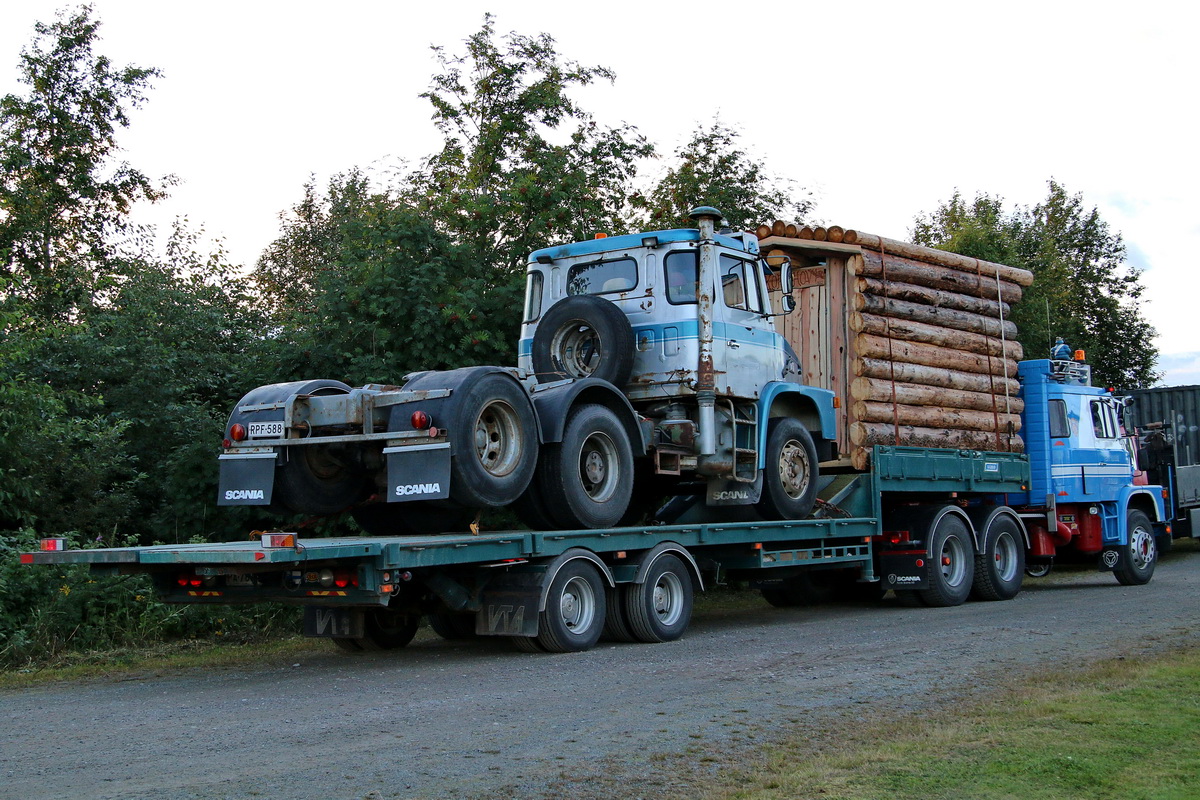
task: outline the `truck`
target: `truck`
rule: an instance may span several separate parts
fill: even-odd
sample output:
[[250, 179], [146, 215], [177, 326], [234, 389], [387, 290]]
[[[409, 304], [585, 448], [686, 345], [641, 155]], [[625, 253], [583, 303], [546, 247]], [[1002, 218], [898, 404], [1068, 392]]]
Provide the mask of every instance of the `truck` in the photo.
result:
[[1174, 538], [1193, 537], [1200, 528], [1200, 386], [1192, 386], [1158, 387], [1133, 390], [1123, 395], [1126, 429], [1135, 439], [1138, 468], [1145, 483], [1162, 485], [1168, 492], [1167, 506], [1171, 517], [1170, 529], [1158, 537], [1160, 551], [1170, 549]]
[[[411, 373], [398, 385], [353, 386], [327, 378], [269, 385], [249, 391], [232, 409], [221, 446], [218, 503], [316, 516], [349, 515], [363, 534], [321, 539], [288, 529], [256, 532], [245, 542], [70, 550], [57, 538], [20, 557], [27, 564], [86, 563], [98, 574], [147, 573], [164, 600], [183, 603], [283, 602], [303, 606], [305, 632], [354, 651], [403, 647], [425, 617], [443, 637], [505, 636], [527, 652], [585, 651], [600, 639], [661, 643], [684, 635], [697, 591], [714, 582], [749, 581], [775, 606], [797, 605], [834, 592], [880, 597], [890, 589], [903, 604], [937, 607], [1014, 597], [1027, 574], [1046, 570], [1058, 553], [1084, 554], [1127, 586], [1150, 582], [1157, 559], [1156, 537], [1169, 524], [1162, 487], [1135, 483], [1133, 453], [1119, 432], [1117, 399], [1092, 385], [1083, 356], [1022, 361], [1006, 314], [1032, 276], [1024, 271], [849, 231], [774, 226], [760, 233], [717, 230], [720, 212], [703, 206], [691, 212], [696, 227], [608, 237], [545, 248], [530, 255], [517, 367], [480, 367]], [[479, 526], [482, 510], [510, 508], [528, 529], [488, 531]]]

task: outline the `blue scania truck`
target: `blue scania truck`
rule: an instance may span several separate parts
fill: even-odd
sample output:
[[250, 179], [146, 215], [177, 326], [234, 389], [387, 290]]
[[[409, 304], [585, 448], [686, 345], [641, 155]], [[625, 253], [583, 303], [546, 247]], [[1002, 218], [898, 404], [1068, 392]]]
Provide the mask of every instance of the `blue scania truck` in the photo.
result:
[[[691, 228], [602, 238], [538, 250], [530, 256], [518, 365], [411, 373], [397, 386], [358, 386], [321, 378], [252, 389], [232, 410], [222, 443], [218, 505], [263, 507], [291, 514], [350, 516], [363, 535], [335, 538], [307, 537], [285, 527], [235, 543], [68, 550], [55, 538], [20, 558], [27, 564], [87, 563], [98, 574], [149, 573], [164, 600], [183, 603], [280, 602], [304, 606], [305, 631], [352, 651], [404, 647], [425, 617], [443, 637], [506, 636], [524, 651], [585, 651], [600, 639], [656, 643], [676, 639], [689, 627], [694, 592], [713, 582], [749, 581], [774, 605], [796, 605], [837, 592], [879, 597], [889, 590], [908, 605], [953, 606], [970, 599], [1006, 600], [1065, 553], [1092, 558], [1124, 584], [1147, 584], [1157, 563], [1156, 538], [1170, 525], [1162, 488], [1134, 482], [1135, 451], [1120, 429], [1120, 402], [1091, 384], [1087, 366], [1073, 357], [1015, 362], [1020, 415], [1001, 415], [991, 400], [997, 447], [966, 446], [974, 432], [946, 429], [958, 446], [913, 446], [901, 437], [910, 406], [895, 404], [895, 440], [867, 445], [851, 460], [845, 378], [821, 381], [822, 364], [846, 349], [846, 283], [869, 262], [854, 244], [720, 231], [716, 209], [698, 208]], [[939, 394], [978, 404], [989, 396], [966, 386], [979, 377], [934, 366], [921, 374]], [[480, 530], [479, 511], [509, 507], [526, 527], [499, 531]], [[833, 331], [795, 344], [783, 321], [801, 318], [807, 331]], [[895, 346], [895, 360], [920, 360], [920, 347]], [[891, 283], [883, 254], [884, 290], [898, 294], [909, 284]], [[944, 417], [951, 426], [980, 413], [955, 410]], [[816, 287], [830, 305], [823, 309], [802, 291]], [[1002, 331], [1005, 303], [998, 289], [994, 300]], [[888, 307], [907, 314], [908, 300]], [[989, 386], [997, 383], [989, 354]]]

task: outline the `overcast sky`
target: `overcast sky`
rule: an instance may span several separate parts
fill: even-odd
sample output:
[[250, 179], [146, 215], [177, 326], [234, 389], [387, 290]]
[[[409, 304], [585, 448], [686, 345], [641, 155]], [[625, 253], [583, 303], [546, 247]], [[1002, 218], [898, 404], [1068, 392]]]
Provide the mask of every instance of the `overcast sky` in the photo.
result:
[[[1083, 196], [1126, 241], [1130, 263], [1145, 270], [1146, 315], [1157, 329], [1166, 385], [1200, 383], [1200, 341], [1195, 320], [1200, 289], [1200, 168], [1196, 155], [1196, 92], [1200, 51], [1194, 40], [1200, 8], [1190, 3], [945, 2], [734, 3], [566, 2], [311, 2], [94, 0], [104, 52], [118, 64], [159, 67], [164, 73], [121, 138], [127, 160], [150, 175], [175, 174], [181, 182], [168, 202], [141, 217], [164, 225], [179, 215], [223, 240], [235, 263], [252, 264], [278, 231], [278, 215], [297, 201], [310, 174], [323, 184], [330, 175], [357, 166], [382, 169], [429, 153], [438, 143], [423, 92], [437, 66], [428, 47], [439, 43], [455, 53], [491, 10], [499, 32], [550, 33], [566, 57], [616, 70], [616, 84], [590, 87], [576, 96], [602, 123], [632, 122], [667, 154], [716, 115], [743, 133], [743, 145], [777, 174], [814, 191], [822, 221], [905, 239], [916, 214], [931, 211], [957, 188], [968, 197], [983, 191], [1026, 206], [1042, 200], [1050, 177]], [[16, 82], [19, 50], [32, 39], [34, 20], [50, 21], [67, 4], [45, 0], [0, 3], [0, 94], [26, 91]]]

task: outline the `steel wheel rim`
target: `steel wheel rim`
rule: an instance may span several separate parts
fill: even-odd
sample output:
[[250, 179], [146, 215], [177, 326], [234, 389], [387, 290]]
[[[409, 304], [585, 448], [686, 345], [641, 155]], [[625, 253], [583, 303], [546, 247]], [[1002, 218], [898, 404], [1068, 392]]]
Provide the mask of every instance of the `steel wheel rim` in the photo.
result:
[[948, 536], [945, 540], [941, 549], [940, 558], [940, 565], [943, 578], [948, 586], [956, 587], [962, 584], [964, 579], [966, 570], [965, 557], [965, 550], [962, 540], [957, 536]]
[[800, 500], [808, 490], [810, 466], [807, 451], [799, 440], [789, 439], [781, 449], [778, 466], [781, 484], [784, 491], [792, 500]]
[[519, 418], [514, 408], [507, 401], [495, 400], [485, 405], [476, 421], [474, 443], [477, 460], [485, 471], [495, 477], [503, 477], [513, 472], [521, 462], [523, 447]]
[[1130, 552], [1134, 568], [1141, 570], [1146, 569], [1153, 560], [1156, 552], [1156, 543], [1153, 534], [1143, 527], [1139, 526], [1130, 532]]
[[1006, 531], [998, 535], [995, 549], [996, 571], [1001, 581], [1008, 582], [1014, 580], [1017, 574], [1018, 558], [1018, 552], [1016, 542], [1012, 534]]
[[576, 320], [559, 328], [553, 339], [551, 351], [564, 372], [573, 377], [579, 378], [590, 377], [598, 368], [603, 350], [603, 344], [599, 334], [595, 328], [579, 320]]
[[652, 600], [654, 611], [661, 625], [668, 627], [675, 625], [682, 616], [684, 592], [682, 582], [679, 576], [673, 572], [665, 572], [658, 579], [653, 589]]
[[559, 607], [560, 616], [566, 628], [577, 635], [590, 629], [596, 615], [596, 600], [593, 588], [586, 579], [576, 576], [567, 581], [560, 596]]
[[609, 501], [616, 492], [620, 476], [618, 450], [612, 439], [606, 433], [594, 432], [586, 438], [581, 449], [579, 461], [579, 472], [581, 484], [588, 497], [594, 502], [601, 503]]

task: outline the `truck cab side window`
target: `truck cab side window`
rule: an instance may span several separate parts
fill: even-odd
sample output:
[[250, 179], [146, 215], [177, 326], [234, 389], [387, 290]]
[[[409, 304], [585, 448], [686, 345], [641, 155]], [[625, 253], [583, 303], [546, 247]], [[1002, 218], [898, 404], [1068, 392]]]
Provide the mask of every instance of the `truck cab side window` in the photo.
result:
[[1049, 400], [1049, 416], [1050, 438], [1068, 438], [1071, 434], [1070, 424], [1067, 416], [1066, 403], [1062, 400]]
[[1097, 438], [1110, 439], [1118, 438], [1118, 434], [1113, 409], [1106, 403], [1099, 401], [1091, 401], [1090, 405], [1094, 430]]
[[541, 315], [544, 278], [543, 273], [539, 271], [531, 271], [528, 275], [527, 292], [525, 314], [525, 321], [530, 322], [538, 319]]
[[687, 251], [676, 251], [668, 254], [664, 260], [664, 266], [666, 275], [667, 297], [668, 302], [672, 304], [695, 304], [697, 300], [697, 291], [699, 266], [696, 253]]
[[617, 293], [630, 290], [636, 287], [638, 283], [637, 262], [630, 257], [612, 260], [573, 265], [567, 274], [567, 294], [572, 295]]
[[762, 305], [756, 269], [753, 262], [721, 255], [721, 286], [726, 307], [739, 309], [755, 313], [762, 313]]

